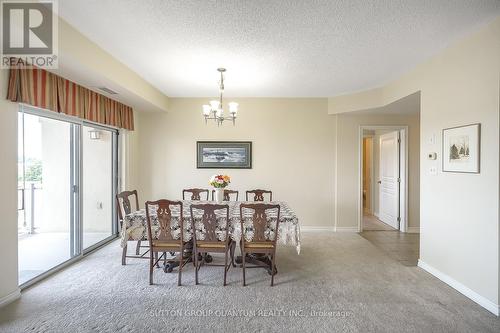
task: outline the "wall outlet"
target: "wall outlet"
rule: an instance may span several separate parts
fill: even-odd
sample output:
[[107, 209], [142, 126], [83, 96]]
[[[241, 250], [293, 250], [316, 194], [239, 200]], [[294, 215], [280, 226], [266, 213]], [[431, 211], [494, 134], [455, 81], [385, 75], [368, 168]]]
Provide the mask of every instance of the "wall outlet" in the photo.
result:
[[438, 171], [437, 168], [438, 170], [437, 166], [431, 166], [429, 169], [429, 174], [432, 175], [437, 175]]

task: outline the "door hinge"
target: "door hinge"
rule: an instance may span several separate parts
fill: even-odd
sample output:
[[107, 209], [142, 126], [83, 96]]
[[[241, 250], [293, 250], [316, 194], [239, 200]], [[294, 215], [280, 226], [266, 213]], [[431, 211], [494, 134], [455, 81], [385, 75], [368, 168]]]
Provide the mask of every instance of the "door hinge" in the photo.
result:
[[398, 178], [397, 181], [399, 184], [401, 182], [401, 178]]
[[73, 185], [72, 188], [73, 193], [78, 193], [78, 186], [77, 185]]
[[397, 142], [400, 143], [401, 143], [401, 139], [398, 138]]
[[401, 222], [401, 218], [399, 217], [397, 217], [397, 221], [400, 222]]

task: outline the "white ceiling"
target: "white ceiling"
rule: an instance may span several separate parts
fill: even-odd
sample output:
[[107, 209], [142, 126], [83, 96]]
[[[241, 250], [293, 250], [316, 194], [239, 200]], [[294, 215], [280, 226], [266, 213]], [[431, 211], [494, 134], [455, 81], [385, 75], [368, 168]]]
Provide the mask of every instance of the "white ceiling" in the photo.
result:
[[457, 39], [475, 30], [500, 15], [500, 0], [382, 0], [376, 1], [358, 0], [326, 1], [280, 0], [185, 1], [136, 0], [65, 0], [59, 2], [59, 13], [65, 20], [159, 89], [169, 96], [188, 97], [212, 96], [217, 94], [218, 67], [222, 66], [228, 69], [226, 77], [226, 95], [244, 97], [327, 97], [377, 87], [408, 71]]

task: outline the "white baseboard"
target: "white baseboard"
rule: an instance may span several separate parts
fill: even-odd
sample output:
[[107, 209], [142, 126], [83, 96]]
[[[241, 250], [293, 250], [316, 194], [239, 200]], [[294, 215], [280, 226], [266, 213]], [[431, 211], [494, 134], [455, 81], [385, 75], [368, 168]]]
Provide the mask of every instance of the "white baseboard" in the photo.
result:
[[356, 227], [335, 227], [331, 226], [327, 227], [319, 226], [300, 226], [301, 232], [358, 232], [358, 228]]
[[323, 226], [300, 226], [301, 232], [334, 232], [335, 230], [336, 229], [332, 226], [333, 227]]
[[21, 297], [21, 291], [18, 287], [18, 289], [11, 293], [1, 298], [0, 299], [0, 307], [2, 307], [16, 300]]
[[491, 301], [449, 276], [445, 274], [433, 267], [420, 260], [418, 262], [418, 266], [458, 291], [495, 315], [499, 317], [500, 309], [499, 305]]
[[377, 212], [373, 212], [373, 215], [378, 218], [379, 218], [379, 213]]
[[357, 233], [359, 231], [358, 228], [359, 227], [336, 227], [335, 230], [337, 232], [352, 232]]
[[420, 227], [408, 227], [408, 228], [407, 232], [410, 233], [420, 233]]

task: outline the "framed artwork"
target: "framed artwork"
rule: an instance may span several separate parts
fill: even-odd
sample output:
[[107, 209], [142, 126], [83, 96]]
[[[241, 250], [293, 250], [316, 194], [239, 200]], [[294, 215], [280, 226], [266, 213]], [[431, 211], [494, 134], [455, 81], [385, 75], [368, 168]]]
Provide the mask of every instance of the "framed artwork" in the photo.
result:
[[237, 169], [252, 169], [252, 142], [246, 141], [197, 141], [197, 168]]
[[472, 173], [480, 173], [480, 124], [472, 124], [468, 125], [444, 129], [443, 130], [443, 159], [443, 172]]

